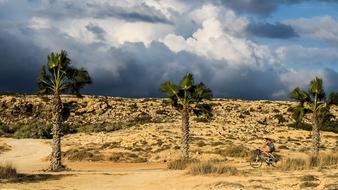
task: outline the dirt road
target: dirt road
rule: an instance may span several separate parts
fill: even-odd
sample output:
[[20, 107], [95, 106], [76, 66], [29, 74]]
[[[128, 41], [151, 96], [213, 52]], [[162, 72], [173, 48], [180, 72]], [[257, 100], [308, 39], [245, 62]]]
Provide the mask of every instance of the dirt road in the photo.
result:
[[271, 170], [250, 170], [248, 174], [235, 176], [193, 176], [186, 173], [186, 171], [165, 170], [165, 164], [161, 163], [143, 163], [139, 164], [103, 162], [65, 162], [71, 171], [56, 173], [48, 173], [40, 171], [48, 167], [48, 161], [44, 160], [50, 153], [50, 146], [44, 140], [26, 139], [3, 139], [4, 142], [11, 146], [11, 150], [1, 155], [0, 158], [2, 162], [10, 162], [21, 172], [28, 174], [48, 175], [50, 177], [33, 181], [29, 180], [18, 183], [4, 183], [0, 184], [0, 190], [43, 190], [51, 189], [56, 190], [60, 189], [65, 190], [108, 190], [112, 189], [117, 190], [145, 189], [150, 190], [188, 190], [192, 189], [200, 190], [225, 189], [229, 190], [236, 189], [299, 189], [301, 183], [298, 179], [302, 176], [311, 174], [318, 177], [317, 181], [318, 185], [315, 189], [326, 189], [327, 184], [336, 185], [335, 179], [338, 173], [338, 170], [309, 171], [289, 172], [282, 172]]
[[31, 139], [11, 139], [7, 138], [2, 140], [11, 147], [11, 150], [4, 153], [0, 155], [0, 163], [7, 163], [11, 164], [20, 172], [32, 172], [48, 168], [48, 163], [45, 159], [51, 152], [50, 145], [46, 144], [47, 140]]

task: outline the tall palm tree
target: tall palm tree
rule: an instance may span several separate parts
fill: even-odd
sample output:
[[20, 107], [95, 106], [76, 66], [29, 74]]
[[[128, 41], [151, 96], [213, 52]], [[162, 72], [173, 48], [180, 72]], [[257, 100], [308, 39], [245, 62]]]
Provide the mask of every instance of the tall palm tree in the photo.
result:
[[293, 111], [293, 117], [296, 121], [296, 123], [302, 121], [303, 117], [307, 114], [312, 114], [311, 121], [312, 119], [312, 148], [314, 155], [318, 155], [319, 151], [320, 143], [320, 130], [321, 126], [325, 121], [329, 119], [331, 115], [330, 110], [331, 101], [325, 101], [325, 93], [323, 87], [323, 80], [317, 77], [310, 82], [310, 87], [308, 93], [304, 91], [297, 87], [290, 93], [289, 97], [298, 101], [299, 101], [299, 105], [292, 109]]
[[180, 85], [173, 84], [171, 81], [167, 81], [160, 85], [160, 90], [163, 92], [169, 97], [169, 100], [173, 107], [179, 111], [180, 111], [181, 115], [182, 122], [181, 126], [182, 134], [182, 148], [181, 146], [183, 157], [185, 160], [189, 159], [189, 142], [190, 138], [189, 121], [189, 117], [191, 112], [198, 116], [203, 115], [207, 117], [212, 117], [212, 112], [211, 114], [212, 109], [211, 105], [204, 100], [211, 100], [212, 96], [212, 91], [203, 84], [202, 82], [196, 85], [194, 84], [193, 75], [189, 73], [186, 73], [181, 81]]
[[53, 124], [52, 131], [53, 136], [52, 147], [52, 152], [50, 170], [55, 171], [62, 170], [63, 166], [61, 160], [61, 127], [63, 122], [62, 113], [63, 108], [62, 103], [60, 96], [63, 93], [70, 91], [80, 97], [79, 91], [84, 85], [92, 83], [91, 79], [88, 73], [85, 69], [77, 69], [71, 66], [71, 61], [68, 56], [66, 51], [62, 50], [61, 52], [57, 53], [50, 53], [47, 58], [48, 58], [47, 68], [46, 70], [46, 66], [42, 66], [40, 75], [38, 79], [39, 93], [41, 95], [49, 94], [53, 94], [53, 116], [52, 120]]

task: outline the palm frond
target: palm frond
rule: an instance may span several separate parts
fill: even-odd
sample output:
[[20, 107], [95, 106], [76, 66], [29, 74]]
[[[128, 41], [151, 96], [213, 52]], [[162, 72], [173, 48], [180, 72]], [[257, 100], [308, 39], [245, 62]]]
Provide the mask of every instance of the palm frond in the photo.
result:
[[317, 77], [310, 82], [310, 87], [309, 92], [310, 92], [312, 96], [316, 97], [320, 100], [321, 100], [325, 97], [325, 93], [323, 87], [323, 83], [322, 79], [321, 79]]
[[203, 100], [203, 99], [207, 100], [211, 100], [213, 96], [211, 89], [207, 88], [204, 84], [204, 83], [200, 82], [202, 83], [200, 83], [192, 88], [192, 98], [193, 98], [195, 102], [199, 102]]
[[76, 95], [79, 97], [81, 97], [80, 91], [81, 87], [82, 89], [85, 85], [93, 83], [92, 82], [92, 80], [88, 72], [82, 68], [80, 69], [73, 69], [73, 73], [71, 77], [70, 76], [71, 84], [71, 93]]
[[167, 82], [162, 83], [160, 87], [160, 90], [165, 93], [170, 97], [175, 96], [177, 96], [178, 92], [178, 86], [174, 84], [170, 81], [165, 81]]
[[52, 92], [52, 84], [50, 82], [50, 77], [51, 76], [47, 75], [45, 66], [42, 66], [39, 76], [37, 80], [39, 90], [38, 93], [40, 95], [48, 94], [51, 90]]
[[203, 103], [205, 104], [198, 104], [194, 107], [193, 111], [195, 115], [199, 117], [200, 116], [205, 116], [207, 118], [211, 118], [212, 116], [212, 106], [209, 104]]
[[330, 105], [338, 105], [338, 92], [331, 92], [329, 96], [328, 95], [327, 103]]
[[186, 91], [190, 89], [193, 85], [194, 81], [193, 79], [193, 75], [189, 73], [186, 73], [181, 81], [181, 88]]
[[302, 90], [298, 87], [296, 88], [292, 91], [291, 92], [289, 95], [290, 98], [297, 100], [301, 102], [307, 102], [311, 101], [310, 97], [306, 92]]

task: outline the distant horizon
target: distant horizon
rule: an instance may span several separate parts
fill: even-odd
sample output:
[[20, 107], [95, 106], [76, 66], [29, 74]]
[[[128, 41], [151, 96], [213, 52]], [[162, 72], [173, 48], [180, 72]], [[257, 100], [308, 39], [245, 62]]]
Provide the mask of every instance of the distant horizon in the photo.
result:
[[309, 82], [316, 76], [322, 78], [326, 93], [338, 92], [338, 1], [318, 0], [305, 1], [259, 0], [204, 0], [200, 1], [160, 0], [140, 0], [136, 1], [124, 0], [109, 1], [105, 0], [84, 0], [80, 2], [75, 0], [44, 1], [40, 0], [0, 0], [0, 91], [35, 93], [37, 89], [37, 79], [41, 66], [47, 64], [47, 54], [66, 49], [74, 66], [87, 69], [94, 83], [86, 87], [82, 93], [94, 95], [129, 97], [165, 97], [159, 90], [160, 83], [169, 80], [178, 83], [185, 72], [193, 73], [196, 82], [202, 82], [213, 91], [215, 97], [227, 97], [246, 100], [288, 100], [288, 94], [297, 86], [307, 91]]

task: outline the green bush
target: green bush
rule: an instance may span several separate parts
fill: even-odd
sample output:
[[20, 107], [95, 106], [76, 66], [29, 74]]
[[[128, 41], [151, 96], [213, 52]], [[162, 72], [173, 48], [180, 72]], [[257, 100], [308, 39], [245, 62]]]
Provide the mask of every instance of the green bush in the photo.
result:
[[[338, 122], [336, 121], [329, 121], [324, 123], [323, 123], [320, 129], [320, 130], [325, 131], [331, 132], [338, 133]], [[312, 130], [312, 125], [307, 123], [292, 123], [288, 125], [288, 126], [292, 128], [305, 130], [310, 131]]]
[[76, 130], [78, 132], [90, 133], [101, 132], [111, 132], [119, 130], [130, 127], [134, 124], [133, 123], [121, 122], [116, 122], [114, 123], [93, 124], [88, 124], [81, 126], [77, 127]]
[[[21, 123], [8, 125], [0, 124], [0, 136], [4, 136], [18, 138], [31, 138], [44, 139], [48, 139], [52, 138], [51, 129], [52, 129], [52, 125], [44, 122], [38, 121], [32, 121], [31, 123], [27, 123], [25, 124]], [[62, 134], [66, 134], [73, 133], [75, 132], [74, 128], [71, 127], [65, 124], [63, 124], [61, 130]]]
[[30, 124], [24, 124], [19, 127], [18, 128], [14, 133], [13, 136], [16, 138], [29, 138], [44, 139], [48, 139], [52, 138], [51, 130], [52, 126], [44, 123], [38, 122]]

